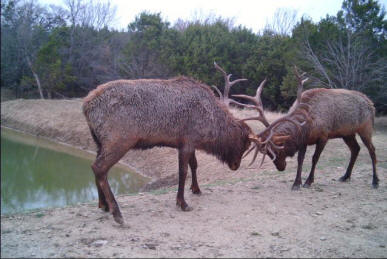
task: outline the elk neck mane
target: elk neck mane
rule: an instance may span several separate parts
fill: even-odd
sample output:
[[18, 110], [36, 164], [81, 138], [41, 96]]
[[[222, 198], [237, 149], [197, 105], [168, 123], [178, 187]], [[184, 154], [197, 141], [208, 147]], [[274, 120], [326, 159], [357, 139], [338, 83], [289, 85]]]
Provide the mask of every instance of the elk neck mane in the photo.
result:
[[303, 106], [299, 106], [294, 110], [290, 110], [288, 115], [290, 119], [301, 124], [298, 128], [294, 123], [288, 121], [284, 121], [277, 127], [273, 130], [276, 135], [285, 136], [289, 135], [290, 139], [286, 142], [286, 146], [285, 151], [293, 156], [298, 149], [304, 143], [305, 143], [308, 137], [310, 127], [311, 119], [309, 109]]
[[240, 140], [244, 140], [248, 141], [248, 137], [251, 132], [252, 134], [250, 127], [246, 123], [242, 121], [238, 121], [229, 111], [225, 105], [221, 102], [217, 100], [220, 108], [223, 114], [223, 121], [221, 118], [219, 121], [217, 127], [216, 137], [210, 142], [203, 144], [202, 149], [206, 152], [215, 155], [220, 161], [225, 162], [229, 161], [233, 158], [234, 154], [238, 152], [243, 149], [245, 144]]

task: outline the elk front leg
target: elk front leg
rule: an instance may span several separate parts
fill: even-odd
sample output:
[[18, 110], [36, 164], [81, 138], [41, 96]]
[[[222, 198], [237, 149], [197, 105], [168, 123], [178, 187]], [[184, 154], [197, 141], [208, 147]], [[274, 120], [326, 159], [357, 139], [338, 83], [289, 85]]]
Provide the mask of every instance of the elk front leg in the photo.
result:
[[297, 174], [294, 183], [292, 187], [292, 190], [299, 190], [300, 188], [301, 183], [302, 183], [301, 179], [302, 167], [306, 151], [307, 147], [305, 144], [304, 146], [302, 146], [298, 152], [298, 161]]
[[312, 159], [312, 167], [309, 175], [303, 186], [303, 187], [307, 188], [311, 187], [310, 186], [314, 181], [314, 173], [316, 165], [323, 150], [327, 142], [327, 140], [325, 139], [320, 139], [316, 144], [315, 152]]
[[194, 152], [191, 157], [189, 161], [189, 165], [191, 169], [192, 179], [192, 183], [190, 189], [191, 189], [193, 194], [201, 195], [201, 191], [198, 184], [197, 179], [196, 171], [197, 169], [197, 162], [195, 154], [195, 152]]
[[194, 153], [194, 149], [191, 148], [186, 145], [178, 149], [179, 170], [179, 182], [177, 195], [176, 204], [178, 206], [184, 211], [188, 211], [192, 210], [185, 201], [184, 197], [184, 193], [185, 181], [188, 169], [188, 164], [190, 159]]

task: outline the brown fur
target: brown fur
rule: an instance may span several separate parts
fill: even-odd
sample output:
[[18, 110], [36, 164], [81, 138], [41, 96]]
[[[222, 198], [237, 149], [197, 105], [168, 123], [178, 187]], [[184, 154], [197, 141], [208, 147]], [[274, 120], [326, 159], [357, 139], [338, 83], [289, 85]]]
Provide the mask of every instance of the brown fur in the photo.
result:
[[128, 80], [119, 80], [106, 83], [91, 91], [84, 100], [83, 110], [92, 135], [98, 147], [97, 159], [92, 167], [96, 177], [96, 183], [99, 194], [99, 206], [111, 211], [117, 222], [122, 222], [122, 217], [106, 178], [109, 169], [130, 149], [145, 149], [157, 146], [165, 146], [179, 149], [179, 187], [177, 197], [177, 204], [184, 210], [190, 210], [184, 199], [184, 184], [189, 164], [192, 172], [192, 183], [191, 190], [198, 195], [200, 191], [196, 178], [197, 161], [195, 155], [195, 150], [199, 149], [214, 155], [222, 161], [227, 163], [231, 169], [235, 170], [239, 167], [243, 153], [251, 143], [248, 136], [251, 132], [250, 128], [243, 122], [237, 121], [231, 114], [226, 107], [217, 100], [209, 87], [193, 79], [185, 77], [179, 77], [168, 80], [152, 79]]
[[[372, 135], [375, 109], [371, 100], [360, 92], [342, 89], [326, 89], [321, 88], [304, 91], [301, 97], [301, 105], [297, 106], [295, 102], [291, 108], [288, 117], [293, 120], [301, 123], [305, 122], [300, 128], [288, 121], [282, 121], [279, 126], [272, 130], [274, 133], [273, 138], [280, 136], [290, 136], [276, 145], [283, 145], [283, 150], [278, 149], [276, 152], [276, 159], [273, 161], [279, 171], [286, 169], [286, 156], [292, 156], [298, 151], [298, 163], [297, 176], [292, 189], [298, 189], [301, 183], [301, 177], [302, 165], [307, 145], [316, 145], [316, 149], [313, 159], [311, 172], [303, 187], [308, 187], [314, 182], [314, 172], [316, 164], [323, 149], [328, 140], [334, 138], [343, 138], [345, 142], [351, 150], [351, 160], [345, 175], [340, 180], [345, 181], [349, 179], [360, 148], [354, 135], [358, 134], [368, 149], [372, 160], [373, 170], [373, 186], [377, 188], [379, 180], [377, 176], [375, 164], [376, 162], [375, 148], [372, 144]], [[265, 140], [269, 133], [266, 129], [257, 136]]]

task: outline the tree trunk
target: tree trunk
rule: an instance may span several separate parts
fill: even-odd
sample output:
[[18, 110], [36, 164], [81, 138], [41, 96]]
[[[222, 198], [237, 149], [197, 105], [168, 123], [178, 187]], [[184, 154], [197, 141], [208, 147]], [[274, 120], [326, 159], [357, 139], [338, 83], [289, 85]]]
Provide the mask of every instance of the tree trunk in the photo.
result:
[[26, 56], [27, 62], [36, 81], [38, 88], [41, 99], [45, 99], [44, 98], [41, 86], [40, 80], [38, 76], [35, 72], [33, 68], [30, 60], [28, 56]]

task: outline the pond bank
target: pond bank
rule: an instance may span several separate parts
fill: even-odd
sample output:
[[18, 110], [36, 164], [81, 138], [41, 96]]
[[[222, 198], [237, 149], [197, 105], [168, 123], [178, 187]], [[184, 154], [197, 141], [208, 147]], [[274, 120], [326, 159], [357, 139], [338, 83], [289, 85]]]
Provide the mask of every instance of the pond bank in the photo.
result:
[[[68, 145], [91, 152], [95, 155], [96, 147], [91, 137], [87, 124], [81, 111], [82, 99], [64, 100], [29, 100], [19, 99], [1, 103], [1, 124], [2, 126], [36, 136], [46, 138], [62, 144]], [[126, 165], [132, 170], [152, 179], [150, 183], [143, 188], [147, 190], [173, 185], [175, 180], [177, 181], [177, 176], [173, 177], [176, 173], [165, 166], [171, 164], [170, 160], [176, 160], [175, 153], [173, 149], [160, 148], [156, 148], [148, 151], [131, 151], [119, 162]], [[152, 165], [145, 160], [150, 157], [154, 158]], [[154, 170], [153, 164], [157, 164], [158, 170]]]

